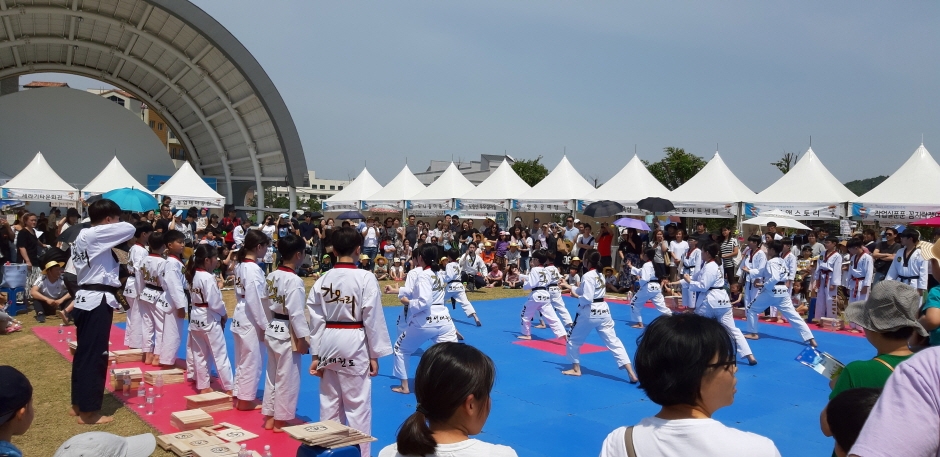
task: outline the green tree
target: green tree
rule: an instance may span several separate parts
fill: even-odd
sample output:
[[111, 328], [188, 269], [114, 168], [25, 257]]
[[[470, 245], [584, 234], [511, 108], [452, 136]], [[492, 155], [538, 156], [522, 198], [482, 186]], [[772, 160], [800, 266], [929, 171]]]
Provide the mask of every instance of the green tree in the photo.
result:
[[860, 180], [856, 180], [844, 183], [847, 188], [857, 195], [861, 196], [880, 184], [888, 178], [888, 176], [877, 176], [877, 177]]
[[689, 180], [708, 163], [700, 157], [685, 152], [683, 148], [667, 147], [663, 149], [666, 154], [664, 158], [657, 162], [651, 163], [644, 161], [643, 162], [652, 175], [670, 190], [674, 190]]
[[778, 168], [783, 174], [787, 174], [797, 162], [799, 157], [798, 154], [792, 153], [784, 153], [784, 154], [779, 161], [770, 163]]
[[549, 174], [549, 170], [541, 163], [542, 155], [535, 159], [518, 160], [513, 163], [512, 168], [522, 180], [526, 182], [530, 186], [534, 186], [542, 180]]

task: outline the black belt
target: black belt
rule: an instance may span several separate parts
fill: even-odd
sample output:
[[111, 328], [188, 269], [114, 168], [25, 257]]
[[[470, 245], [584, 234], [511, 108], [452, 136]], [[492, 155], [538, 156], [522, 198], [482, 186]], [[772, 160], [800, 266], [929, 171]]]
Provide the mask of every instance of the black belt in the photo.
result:
[[543, 290], [547, 290], [547, 288], [542, 286], [537, 286], [539, 287], [534, 287], [530, 290], [534, 291]]
[[200, 308], [208, 308], [209, 305], [206, 303], [193, 303], [192, 306]]
[[786, 281], [781, 281], [776, 283], [776, 286], [786, 286]]
[[552, 283], [554, 284], [549, 284], [548, 287], [558, 287], [558, 284], [556, 283]]
[[435, 303], [430, 306], [446, 306], [442, 303]]
[[724, 290], [724, 287], [722, 286], [718, 286], [720, 287], [710, 287], [709, 290]]
[[289, 315], [285, 314], [277, 313], [273, 313], [274, 320], [275, 319], [288, 321], [289, 319]]
[[148, 283], [146, 284], [145, 285], [145, 289], [146, 288], [162, 292], [165, 290], [160, 286], [152, 285]]
[[462, 283], [462, 281], [458, 279], [454, 279], [456, 280], [452, 280], [448, 282], [448, 284], [457, 283]]
[[917, 280], [920, 278], [917, 276], [898, 276], [898, 279], [905, 281]]
[[108, 292], [114, 294], [120, 289], [119, 287], [100, 284], [79, 284], [79, 290], [95, 291], [100, 292]]
[[365, 327], [362, 321], [326, 321], [326, 328], [339, 329], [360, 329]]
[[605, 298], [594, 298], [593, 301], [593, 303], [598, 303], [606, 301], [603, 299]]

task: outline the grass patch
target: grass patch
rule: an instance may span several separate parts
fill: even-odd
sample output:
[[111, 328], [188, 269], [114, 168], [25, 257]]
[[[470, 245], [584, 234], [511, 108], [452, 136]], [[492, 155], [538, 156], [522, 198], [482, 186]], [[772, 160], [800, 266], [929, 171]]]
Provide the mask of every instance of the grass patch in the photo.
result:
[[[10, 365], [24, 373], [33, 385], [35, 416], [32, 426], [25, 435], [13, 437], [13, 443], [23, 451], [24, 455], [51, 456], [62, 443], [77, 434], [89, 431], [102, 431], [124, 436], [146, 433], [160, 434], [109, 393], [105, 395], [103, 408], [104, 414], [113, 414], [115, 419], [113, 423], [97, 426], [82, 426], [75, 423], [75, 419], [66, 414], [71, 402], [70, 389], [71, 363], [34, 335], [31, 330], [34, 326], [58, 326], [61, 320], [48, 316], [45, 324], [38, 324], [30, 313], [22, 313], [15, 318], [23, 322], [23, 331], [12, 334], [0, 336], [0, 365]], [[528, 294], [524, 291], [494, 288], [468, 292], [470, 302], [524, 296]], [[223, 297], [231, 316], [235, 305], [234, 291], [223, 291]], [[402, 306], [395, 294], [382, 294], [383, 306]], [[173, 456], [170, 452], [163, 451], [158, 447], [153, 455], [158, 457]], [[125, 314], [115, 314], [114, 322], [124, 322]], [[310, 278], [305, 278], [305, 284], [308, 290], [315, 282]], [[380, 287], [390, 284], [395, 285], [393, 281], [382, 281]]]

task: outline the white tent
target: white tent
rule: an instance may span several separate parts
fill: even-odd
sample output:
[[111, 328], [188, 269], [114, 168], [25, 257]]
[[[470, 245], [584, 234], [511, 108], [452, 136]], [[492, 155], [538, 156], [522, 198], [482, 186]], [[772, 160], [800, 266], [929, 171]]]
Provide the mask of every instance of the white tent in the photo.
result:
[[843, 215], [844, 204], [857, 198], [855, 194], [843, 185], [822, 163], [810, 147], [797, 164], [773, 184], [758, 194], [755, 199], [748, 201], [761, 208], [777, 208], [791, 214], [798, 219], [835, 219]]
[[571, 209], [570, 202], [584, 197], [596, 189], [584, 179], [571, 164], [566, 157], [563, 157], [557, 166], [540, 182], [514, 200], [514, 210], [529, 212], [565, 212]]
[[360, 174], [341, 191], [323, 201], [323, 211], [336, 211], [359, 210], [361, 201], [382, 189], [382, 186], [374, 178], [365, 167]]
[[407, 206], [409, 210], [413, 209], [418, 210], [444, 210], [453, 208], [453, 199], [457, 198], [474, 189], [473, 185], [459, 170], [454, 163], [451, 163], [439, 177], [432, 183], [409, 199]]
[[79, 191], [67, 183], [57, 174], [45, 160], [41, 152], [37, 152], [33, 160], [19, 173], [2, 186], [2, 199], [43, 202], [48, 202], [56, 206], [74, 206], [79, 200]]
[[707, 165], [694, 176], [678, 188], [672, 191], [669, 197], [677, 209], [669, 214], [682, 216], [702, 218], [731, 218], [737, 215], [737, 205], [742, 202], [751, 201], [755, 198], [755, 193], [739, 180], [723, 161], [717, 151]]
[[670, 198], [670, 191], [653, 176], [638, 157], [634, 155], [632, 159], [616, 174], [602, 186], [585, 196], [583, 200], [588, 203], [597, 201], [608, 200], [617, 202], [627, 207], [624, 213], [637, 214], [642, 214], [643, 212], [635, 208], [636, 202], [648, 197]]
[[156, 195], [172, 197], [172, 204], [176, 207], [200, 207], [219, 208], [224, 207], [225, 198], [206, 184], [186, 160], [176, 173], [153, 193]]
[[116, 156], [115, 156], [105, 168], [90, 182], [82, 189], [82, 196], [86, 199], [91, 196], [105, 193], [118, 188], [134, 188], [149, 193], [149, 190], [129, 173]]
[[911, 221], [940, 215], [940, 167], [922, 143], [904, 164], [883, 182], [860, 197], [852, 199], [852, 216], [867, 220], [892, 221]]
[[769, 222], [773, 222], [777, 224], [777, 227], [798, 229], [803, 230], [808, 230], [811, 228], [795, 220], [793, 216], [785, 212], [775, 209], [761, 212], [760, 215], [744, 221], [741, 224], [750, 225], [766, 226]]
[[510, 208], [509, 201], [519, 197], [531, 189], [529, 185], [519, 177], [505, 158], [502, 163], [482, 182], [477, 186], [460, 197], [456, 202], [457, 209], [468, 211], [501, 211]]
[[406, 164], [401, 172], [384, 187], [364, 200], [366, 207], [380, 205], [402, 209], [403, 202], [410, 199], [415, 195], [426, 188], [412, 173]]

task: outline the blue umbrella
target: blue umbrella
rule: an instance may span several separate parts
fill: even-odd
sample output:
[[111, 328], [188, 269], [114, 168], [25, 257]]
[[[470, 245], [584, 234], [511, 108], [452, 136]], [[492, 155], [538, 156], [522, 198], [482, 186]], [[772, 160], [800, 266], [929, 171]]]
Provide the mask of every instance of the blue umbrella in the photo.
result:
[[346, 219], [353, 220], [355, 219], [364, 220], [365, 218], [360, 212], [354, 211], [348, 211], [340, 214], [335, 218], [341, 220]]
[[159, 205], [158, 201], [150, 194], [141, 190], [132, 188], [119, 188], [108, 192], [101, 195], [101, 198], [105, 198], [114, 201], [123, 211], [138, 212], [144, 212], [156, 209]]
[[649, 231], [650, 227], [644, 221], [636, 219], [630, 218], [621, 218], [612, 223], [616, 226], [627, 228], [633, 228], [639, 230], [645, 231]]

